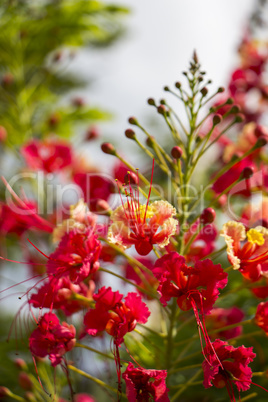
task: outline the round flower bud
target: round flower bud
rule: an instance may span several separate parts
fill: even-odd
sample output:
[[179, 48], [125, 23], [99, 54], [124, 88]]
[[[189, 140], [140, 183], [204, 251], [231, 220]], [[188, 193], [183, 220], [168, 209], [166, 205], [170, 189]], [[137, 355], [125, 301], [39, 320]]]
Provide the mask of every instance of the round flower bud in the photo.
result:
[[148, 104], [152, 106], [155, 106], [155, 100], [153, 98], [149, 98], [147, 101]]
[[91, 127], [87, 130], [85, 140], [90, 141], [95, 139], [99, 137], [99, 131], [97, 127], [93, 126]]
[[103, 200], [98, 200], [96, 204], [96, 208], [97, 212], [108, 215], [110, 215], [110, 207], [107, 201]]
[[200, 218], [202, 222], [202, 223], [207, 224], [211, 223], [215, 220], [216, 214], [215, 210], [214, 209], [209, 207], [210, 208], [205, 208], [201, 214]]
[[76, 98], [72, 99], [72, 105], [79, 108], [80, 107], [84, 106], [85, 104], [85, 100], [81, 97], [74, 97]]
[[148, 147], [153, 148], [154, 137], [152, 136], [151, 136], [146, 139], [146, 143]]
[[222, 119], [221, 115], [217, 114], [216, 113], [213, 117], [213, 125], [215, 126], [219, 124], [222, 120]]
[[218, 89], [218, 93], [221, 93], [225, 91], [225, 88], [223, 87], [219, 87]]
[[228, 98], [226, 102], [226, 104], [230, 104], [229, 105], [234, 103], [234, 100], [232, 98]]
[[14, 77], [11, 73], [7, 73], [2, 76], [2, 85], [5, 87], [7, 87], [11, 85], [11, 83], [12, 85], [14, 81]]
[[204, 98], [206, 96], [208, 92], [208, 89], [205, 87], [203, 87], [200, 91]]
[[246, 179], [248, 179], [253, 176], [254, 172], [254, 168], [252, 167], [245, 167], [242, 172], [242, 177]]
[[166, 109], [164, 105], [159, 105], [161, 106], [158, 106], [157, 110], [159, 114], [163, 114], [162, 115], [166, 114]]
[[267, 128], [263, 126], [258, 124], [255, 129], [254, 132], [255, 136], [258, 138], [262, 136], [268, 136], [268, 132]]
[[16, 358], [14, 361], [15, 366], [20, 370], [25, 370], [27, 369], [27, 365], [25, 361], [24, 360], [20, 358]]
[[255, 145], [255, 148], [259, 148], [265, 146], [267, 143], [267, 139], [265, 137], [261, 136], [262, 137], [259, 137]]
[[167, 86], [165, 86], [164, 89], [164, 91], [169, 91], [169, 87]]
[[176, 82], [175, 85], [176, 88], [180, 89], [181, 87], [181, 83], [180, 82]]
[[237, 105], [233, 105], [235, 106], [231, 106], [233, 107], [231, 108], [229, 113], [231, 114], [235, 114], [241, 112], [241, 110], [239, 106]]
[[114, 155], [115, 155], [115, 150], [114, 146], [110, 143], [103, 143], [101, 146], [102, 151], [107, 154]]
[[235, 116], [234, 121], [234, 122], [239, 123], [243, 122], [245, 119], [243, 115], [241, 114], [239, 114]]
[[134, 139], [136, 134], [135, 133], [132, 129], [129, 129], [125, 130], [125, 136], [129, 139]]
[[33, 388], [33, 384], [28, 374], [22, 371], [22, 372], [19, 373], [19, 376], [18, 380], [19, 386], [25, 390], [31, 390]]
[[5, 128], [6, 127], [0, 126], [0, 142], [4, 142], [6, 140], [7, 136], [7, 132]]
[[12, 393], [10, 391], [7, 387], [1, 386], [0, 386], [0, 398], [3, 397], [8, 396]]
[[136, 118], [132, 116], [132, 118], [131, 116], [128, 120], [128, 122], [133, 125], [138, 125], [138, 122]]
[[174, 146], [171, 151], [171, 154], [174, 159], [180, 159], [183, 153], [183, 150], [178, 146]]

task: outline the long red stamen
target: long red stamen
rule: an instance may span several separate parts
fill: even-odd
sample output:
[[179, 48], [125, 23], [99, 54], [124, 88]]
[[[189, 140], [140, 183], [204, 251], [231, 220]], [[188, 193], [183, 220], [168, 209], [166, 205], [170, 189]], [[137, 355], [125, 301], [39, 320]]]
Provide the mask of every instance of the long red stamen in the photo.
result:
[[37, 246], [35, 246], [27, 237], [27, 241], [39, 252], [48, 259], [50, 258], [39, 249], [38, 250]]

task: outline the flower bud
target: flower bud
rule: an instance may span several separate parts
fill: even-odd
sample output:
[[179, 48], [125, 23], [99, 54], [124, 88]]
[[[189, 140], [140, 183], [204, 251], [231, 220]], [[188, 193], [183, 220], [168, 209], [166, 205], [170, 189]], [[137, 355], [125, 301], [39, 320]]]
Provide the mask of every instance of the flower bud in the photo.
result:
[[18, 380], [19, 386], [25, 390], [32, 390], [33, 386], [33, 384], [28, 374], [27, 373], [22, 371], [19, 374]]
[[165, 99], [161, 99], [160, 102], [161, 105], [166, 105], [166, 103]]
[[223, 87], [219, 87], [217, 92], [220, 93], [224, 92], [225, 90], [225, 88]]
[[235, 114], [241, 112], [241, 110], [239, 106], [238, 105], [234, 105], [234, 107], [233, 105], [229, 112], [231, 114]]
[[164, 89], [164, 91], [169, 91], [169, 87], [167, 86], [165, 86]]
[[266, 145], [267, 143], [267, 139], [265, 137], [261, 136], [262, 137], [259, 137], [255, 145], [255, 148], [260, 148]]
[[235, 116], [234, 121], [236, 123], [240, 123], [244, 121], [245, 119], [245, 117], [241, 114], [239, 114]]
[[132, 116], [132, 118], [131, 116], [128, 120], [128, 122], [133, 125], [138, 125], [138, 122], [136, 118]]
[[200, 91], [204, 98], [206, 96], [208, 92], [208, 89], [205, 87], [203, 87]]
[[0, 126], [0, 142], [4, 142], [6, 140], [7, 136], [7, 132], [5, 128], [6, 127]]
[[14, 80], [14, 76], [10, 73], [7, 73], [2, 76], [2, 83], [3, 87], [9, 87], [12, 83], [13, 85]]
[[178, 146], [174, 146], [171, 151], [171, 154], [174, 159], [180, 159], [183, 153], [183, 150]]
[[134, 139], [136, 135], [134, 131], [132, 129], [129, 129], [125, 130], [125, 136], [129, 139]]
[[16, 358], [14, 361], [15, 366], [20, 370], [25, 370], [27, 369], [27, 365], [25, 361], [24, 360], [20, 358]]
[[114, 146], [110, 143], [103, 143], [101, 146], [102, 151], [106, 154], [113, 155], [115, 155], [115, 150]]
[[103, 200], [98, 200], [96, 204], [96, 208], [97, 212], [104, 214], [110, 215], [110, 207], [107, 201]]
[[264, 136], [264, 137], [268, 135], [268, 129], [263, 126], [258, 124], [255, 129], [254, 132], [255, 136], [258, 138], [262, 136]]
[[159, 114], [164, 115], [166, 114], [166, 109], [164, 105], [161, 105], [157, 107], [157, 110]]
[[86, 135], [85, 139], [88, 141], [93, 140], [99, 137], [99, 131], [97, 127], [93, 126], [91, 127], [90, 127], [86, 133]]
[[175, 85], [176, 88], [180, 89], [181, 87], [181, 83], [180, 82], [176, 82]]
[[222, 120], [222, 119], [221, 115], [217, 114], [216, 113], [213, 117], [213, 126], [215, 126], [219, 124]]
[[125, 175], [124, 180], [125, 184], [133, 184], [131, 185], [135, 184], [135, 186], [138, 182], [137, 174], [133, 173], [135, 172], [130, 171]]
[[59, 122], [60, 120], [60, 116], [55, 114], [54, 114], [50, 116], [48, 122], [48, 124], [52, 127], [56, 126]]
[[81, 97], [77, 97], [73, 99], [72, 100], [72, 105], [79, 108], [80, 107], [84, 106], [85, 104], [85, 100]]
[[254, 168], [252, 167], [245, 167], [242, 172], [242, 177], [246, 179], [248, 179], [253, 176], [254, 172]]
[[153, 98], [149, 98], [147, 101], [148, 104], [152, 106], [153, 106], [157, 105], [155, 104], [155, 100]]
[[24, 396], [27, 401], [32, 402], [36, 402], [36, 398], [33, 392], [27, 391]]
[[207, 224], [211, 223], [215, 220], [216, 214], [215, 210], [214, 209], [209, 207], [210, 208], [205, 208], [201, 214], [200, 218], [202, 222], [202, 223]]
[[224, 103], [227, 104], [229, 105], [234, 103], [234, 100], [232, 98], [228, 98], [226, 102]]
[[151, 136], [146, 139], [146, 143], [148, 147], [153, 148], [154, 138], [155, 137]]
[[8, 396], [12, 393], [11, 392], [7, 387], [1, 386], [0, 387], [0, 398], [3, 397]]

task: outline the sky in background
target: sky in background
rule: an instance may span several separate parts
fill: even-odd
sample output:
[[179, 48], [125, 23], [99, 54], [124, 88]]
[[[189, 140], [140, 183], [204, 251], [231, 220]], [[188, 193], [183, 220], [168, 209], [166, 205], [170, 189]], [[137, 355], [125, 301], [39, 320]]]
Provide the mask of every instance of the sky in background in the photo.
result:
[[164, 94], [162, 88], [166, 85], [172, 86], [175, 82], [182, 79], [181, 72], [186, 69], [194, 49], [196, 49], [203, 67], [213, 81], [212, 87], [224, 86], [228, 80], [228, 76], [237, 62], [236, 50], [247, 24], [248, 17], [255, 4], [254, 0], [147, 0], [117, 0], [116, 2], [131, 9], [131, 13], [126, 19], [126, 35], [110, 48], [84, 51], [75, 59], [73, 67], [86, 77], [93, 80], [93, 84], [84, 90], [83, 94], [90, 104], [100, 106], [112, 112], [115, 116], [112, 122], [101, 126], [105, 139], [111, 138], [122, 139], [122, 144], [127, 144], [123, 134], [128, 125], [127, 121], [128, 117], [134, 115], [144, 122], [153, 111], [145, 104], [148, 97], [162, 98]]

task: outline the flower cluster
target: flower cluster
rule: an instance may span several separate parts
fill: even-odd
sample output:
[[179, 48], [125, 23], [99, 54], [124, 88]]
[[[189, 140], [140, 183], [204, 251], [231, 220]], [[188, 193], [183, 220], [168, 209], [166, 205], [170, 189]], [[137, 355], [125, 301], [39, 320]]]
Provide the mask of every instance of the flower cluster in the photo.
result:
[[[0, 239], [16, 237], [30, 267], [41, 263], [45, 272], [37, 271], [38, 280], [24, 295], [27, 299], [23, 306], [37, 325], [35, 329], [27, 325], [28, 345], [43, 392], [44, 371], [37, 369], [49, 359], [52, 367], [60, 366], [65, 375], [73, 402], [94, 401], [88, 394], [74, 394], [71, 371], [88, 379], [116, 396], [118, 401], [124, 398], [131, 402], [165, 402], [179, 400], [183, 392], [185, 402], [199, 398], [193, 387], [201, 386], [200, 375], [204, 376], [201, 401], [212, 400], [215, 392], [209, 387], [222, 388], [232, 402], [236, 401], [236, 394], [250, 389], [255, 369], [262, 380], [268, 367], [266, 353], [259, 359], [260, 342], [253, 345], [253, 334], [265, 338], [268, 333], [268, 251], [268, 177], [266, 144], [268, 129], [259, 123], [267, 102], [267, 89], [263, 79], [268, 60], [267, 52], [262, 55], [253, 39], [245, 38], [240, 48], [241, 66], [233, 72], [226, 95], [221, 87], [214, 96], [208, 97], [208, 84], [195, 52], [186, 73], [187, 89], [179, 81], [175, 85], [176, 95], [184, 104], [189, 126], [184, 124], [165, 99], [159, 103], [150, 98], [148, 102], [166, 122], [172, 136], [166, 144], [160, 144], [133, 116], [129, 120], [130, 125], [138, 128], [147, 136], [146, 147], [141, 143], [132, 127], [125, 130], [126, 137], [138, 144], [153, 166], [151, 176], [143, 169], [135, 169], [110, 142], [101, 145], [106, 158], [110, 155], [118, 159], [108, 176], [81, 159], [70, 143], [52, 136], [43, 140], [31, 139], [20, 148], [28, 170], [41, 170], [46, 181], [53, 174], [55, 180], [79, 186], [79, 198], [74, 205], [59, 205], [53, 200], [51, 214], [39, 212], [37, 200], [29, 200], [23, 191], [20, 195], [5, 181], [12, 203], [1, 202]], [[209, 190], [201, 201], [205, 186], [201, 183], [194, 198], [190, 194], [200, 175], [196, 174], [199, 161], [214, 143], [219, 144], [217, 157], [207, 173]], [[253, 90], [258, 92], [258, 101], [255, 110], [249, 110], [248, 102]], [[94, 353], [100, 357], [96, 371], [86, 353]], [[254, 204], [255, 196], [261, 190], [265, 196], [260, 204]], [[79, 368], [81, 356], [79, 349], [85, 351], [82, 356], [85, 371]], [[200, 113], [209, 101], [211, 105], [204, 116]], [[84, 104], [77, 99], [73, 105], [79, 109]], [[260, 385], [260, 396], [267, 390]], [[228, 129], [232, 129], [232, 139], [228, 137]], [[261, 361], [263, 371], [256, 370]], [[14, 262], [3, 255], [2, 260]], [[45, 202], [50, 194], [43, 193]], [[9, 394], [3, 386], [0, 392]], [[19, 377], [26, 382], [25, 373]], [[168, 86], [166, 92], [175, 93]], [[30, 245], [25, 246], [27, 235]]]

